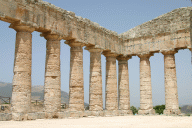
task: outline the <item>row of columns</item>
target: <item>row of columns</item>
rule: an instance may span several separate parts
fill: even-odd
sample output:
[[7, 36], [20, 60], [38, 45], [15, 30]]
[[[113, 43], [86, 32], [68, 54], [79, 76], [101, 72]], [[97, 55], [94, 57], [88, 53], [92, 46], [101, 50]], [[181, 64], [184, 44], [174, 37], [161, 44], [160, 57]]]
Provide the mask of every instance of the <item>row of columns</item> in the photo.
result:
[[[131, 57], [118, 56], [117, 54], [113, 53], [89, 46], [85, 48], [90, 52], [90, 65], [89, 106], [90, 111], [103, 111], [102, 84], [101, 59], [101, 53], [106, 57], [106, 71], [105, 102], [106, 110], [130, 110], [129, 78], [128, 69], [128, 61]], [[15, 52], [14, 71], [13, 81], [12, 104], [12, 113], [26, 113], [30, 112], [31, 96], [31, 73], [32, 51], [32, 33], [35, 29], [27, 26], [17, 25], [11, 24], [13, 25], [9, 26], [17, 31], [16, 38]], [[61, 38], [57, 35], [47, 33], [43, 33], [42, 36], [47, 40], [46, 47], [45, 79], [44, 89], [44, 104], [45, 112], [59, 112], [61, 108], [61, 89], [60, 56], [60, 42]], [[76, 42], [73, 40], [64, 42], [71, 47], [70, 52], [70, 71], [69, 94], [69, 105], [70, 111], [84, 111], [84, 92], [83, 69], [83, 47], [82, 43]], [[166, 108], [164, 112], [166, 114], [180, 114], [178, 103], [177, 83], [176, 76], [175, 59], [174, 54], [177, 52], [173, 51], [171, 52], [161, 52], [164, 54], [165, 68], [165, 94]], [[138, 55], [140, 59], [140, 107], [139, 114], [153, 114], [156, 112], [153, 110], [152, 99], [151, 74], [150, 66], [149, 58], [154, 54], [147, 54], [143, 55]], [[118, 94], [117, 91], [117, 85], [116, 62], [116, 58], [118, 61], [118, 66], [119, 70], [118, 77]]]

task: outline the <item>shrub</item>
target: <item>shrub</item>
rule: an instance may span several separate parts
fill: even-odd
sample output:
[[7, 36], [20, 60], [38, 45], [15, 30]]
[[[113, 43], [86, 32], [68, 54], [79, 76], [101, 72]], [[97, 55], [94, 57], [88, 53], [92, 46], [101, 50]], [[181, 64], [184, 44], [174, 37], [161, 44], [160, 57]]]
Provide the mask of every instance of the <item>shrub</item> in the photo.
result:
[[134, 115], [138, 113], [138, 111], [136, 107], [132, 106], [130, 107], [130, 111], [131, 109]]
[[152, 108], [156, 110], [154, 111], [159, 114], [163, 114], [164, 108], [165, 110], [165, 105], [158, 105]]
[[86, 105], [85, 110], [89, 110], [89, 106], [87, 106]]

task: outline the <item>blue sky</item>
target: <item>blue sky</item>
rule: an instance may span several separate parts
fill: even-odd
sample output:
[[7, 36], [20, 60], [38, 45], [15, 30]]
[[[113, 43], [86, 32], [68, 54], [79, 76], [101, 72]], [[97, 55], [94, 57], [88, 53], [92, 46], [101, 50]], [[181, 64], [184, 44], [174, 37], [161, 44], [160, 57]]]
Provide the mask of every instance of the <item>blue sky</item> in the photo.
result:
[[[90, 19], [91, 21], [99, 23], [102, 26], [108, 29], [118, 32], [119, 34], [124, 32], [136, 26], [153, 19], [161, 15], [171, 11], [177, 8], [191, 6], [191, 0], [123, 0], [115, 1], [117, 0], [99, 0], [95, 1], [85, 0], [72, 0], [68, 1], [60, 0], [46, 0], [53, 4], [66, 10], [75, 12], [79, 16]], [[0, 81], [12, 83], [13, 73], [13, 68], [15, 45], [15, 41], [16, 33], [13, 29], [9, 28], [9, 24], [2, 21], [0, 21]], [[188, 49], [184, 50], [181, 50], [175, 55], [176, 59], [177, 77], [178, 89], [179, 101], [180, 105], [188, 104], [192, 104], [192, 76], [191, 53]], [[40, 37], [40, 32], [33, 32], [32, 45], [32, 85], [44, 85], [45, 58], [46, 48], [46, 40], [42, 37]], [[165, 104], [164, 81], [164, 61], [162, 53], [157, 53], [150, 58], [151, 66], [152, 85], [153, 101], [153, 105]], [[129, 75], [130, 97], [131, 104], [139, 108], [140, 99], [139, 88], [140, 84], [139, 79], [139, 57], [134, 56], [128, 61], [129, 71]], [[61, 40], [61, 90], [68, 92], [69, 90], [69, 82], [70, 60], [70, 48], [68, 45], [64, 44], [64, 40]], [[84, 50], [84, 57], [83, 55], [84, 63], [84, 82], [85, 98], [85, 102], [89, 103], [89, 77], [90, 55], [88, 51]], [[103, 89], [103, 95], [105, 91], [105, 58], [102, 54], [102, 67]]]

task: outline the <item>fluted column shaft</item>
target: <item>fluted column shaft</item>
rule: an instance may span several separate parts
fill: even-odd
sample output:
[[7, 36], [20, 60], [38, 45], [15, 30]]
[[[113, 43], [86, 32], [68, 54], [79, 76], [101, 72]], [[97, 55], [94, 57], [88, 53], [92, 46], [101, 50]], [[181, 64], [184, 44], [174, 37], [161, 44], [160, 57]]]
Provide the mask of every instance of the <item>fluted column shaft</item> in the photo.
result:
[[118, 92], [119, 96], [118, 96], [119, 109], [122, 110], [130, 110], [130, 100], [129, 85], [129, 81], [128, 66], [128, 60], [132, 57], [119, 57], [117, 58], [118, 62], [118, 66], [119, 70], [118, 77], [119, 81], [118, 79]]
[[175, 55], [176, 51], [170, 51], [166, 52], [162, 52], [164, 55], [164, 67], [165, 83], [165, 101], [166, 105], [165, 105], [166, 107], [164, 111], [164, 114], [180, 114], [178, 99], [177, 85], [176, 68], [175, 62], [175, 58], [174, 53]]
[[153, 114], [156, 112], [153, 109], [152, 97], [152, 93], [151, 78], [151, 74], [150, 63], [149, 59], [152, 54], [147, 54], [143, 55], [138, 55], [140, 59], [140, 109], [138, 113], [141, 114]]
[[66, 43], [71, 47], [70, 52], [70, 76], [69, 93], [69, 107], [70, 111], [84, 111], [84, 87], [83, 70], [83, 48], [82, 50], [83, 44], [81, 43], [79, 43], [72, 40], [73, 41], [67, 41]]
[[86, 48], [89, 50], [90, 54], [90, 77], [89, 94], [89, 110], [92, 111], [101, 111], [103, 110], [103, 106], [102, 89], [102, 82], [101, 65], [101, 54], [102, 50], [101, 49], [91, 48]]
[[[31, 112], [31, 74], [32, 54], [32, 35], [31, 33], [36, 29], [25, 26], [14, 25], [13, 24], [9, 27], [15, 29], [17, 32], [16, 36], [15, 51], [14, 70], [13, 69], [14, 74], [13, 78], [12, 99], [11, 103], [12, 105], [12, 112], [13, 120], [17, 120], [18, 119], [14, 119], [14, 113], [22, 113], [27, 114], [25, 113]], [[16, 115], [15, 115], [16, 117], [18, 116]]]
[[61, 80], [60, 75], [61, 77], [60, 68], [60, 40], [58, 35], [44, 34], [45, 39], [47, 40], [46, 47], [46, 57], [45, 70], [45, 74], [44, 93], [44, 104], [45, 112], [59, 112], [61, 109]]
[[106, 89], [105, 98], [105, 109], [108, 110], [118, 110], [117, 88], [117, 82], [116, 65], [116, 54], [110, 53], [106, 52], [108, 53], [103, 53], [106, 57], [106, 82], [105, 91]]

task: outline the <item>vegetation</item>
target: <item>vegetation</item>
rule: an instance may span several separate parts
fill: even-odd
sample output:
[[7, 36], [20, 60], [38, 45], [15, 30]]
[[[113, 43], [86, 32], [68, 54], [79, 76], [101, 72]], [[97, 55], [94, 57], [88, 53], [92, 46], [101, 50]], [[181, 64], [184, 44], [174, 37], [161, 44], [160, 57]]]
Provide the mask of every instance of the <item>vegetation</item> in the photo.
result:
[[185, 116], [192, 116], [190, 115], [192, 114], [189, 113], [185, 114]]
[[131, 109], [134, 115], [138, 113], [138, 109], [136, 107], [132, 106], [130, 107], [130, 111]]
[[9, 103], [2, 103], [5, 104], [11, 104]]
[[165, 110], [165, 105], [158, 105], [152, 108], [156, 110], [154, 111], [159, 114], [163, 114], [164, 108]]
[[89, 110], [89, 105], [87, 106], [85, 106], [85, 110]]

